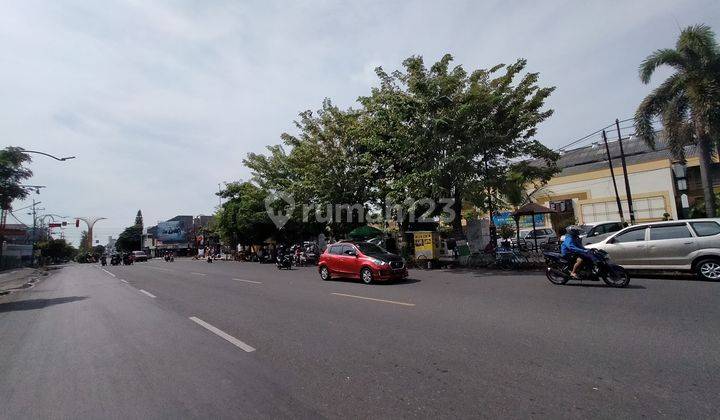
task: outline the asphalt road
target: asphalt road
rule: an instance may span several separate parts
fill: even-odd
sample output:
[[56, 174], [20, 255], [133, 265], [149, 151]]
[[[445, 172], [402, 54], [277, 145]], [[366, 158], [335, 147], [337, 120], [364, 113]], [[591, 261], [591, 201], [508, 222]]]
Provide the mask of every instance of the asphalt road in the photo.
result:
[[158, 260], [126, 267], [71, 266], [57, 272], [33, 288], [0, 299], [0, 418], [283, 418], [404, 418], [535, 417], [539, 418], [650, 417], [716, 418], [720, 417], [720, 284], [687, 280], [633, 279], [628, 289], [613, 289], [594, 283], [578, 286], [552, 286], [540, 274], [494, 274], [458, 271], [413, 271], [408, 282], [367, 286], [353, 281], [321, 281], [314, 267], [278, 271], [274, 266], [246, 263], [178, 260], [171, 264]]

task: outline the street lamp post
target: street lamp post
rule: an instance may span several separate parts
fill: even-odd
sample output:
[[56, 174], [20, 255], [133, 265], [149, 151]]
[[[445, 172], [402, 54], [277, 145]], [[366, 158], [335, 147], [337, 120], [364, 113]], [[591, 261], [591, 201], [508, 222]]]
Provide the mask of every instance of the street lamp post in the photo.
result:
[[20, 149], [22, 153], [34, 153], [46, 156], [59, 161], [65, 161], [76, 158], [75, 156], [59, 157], [43, 152], [39, 151], [28, 150], [21, 148]]

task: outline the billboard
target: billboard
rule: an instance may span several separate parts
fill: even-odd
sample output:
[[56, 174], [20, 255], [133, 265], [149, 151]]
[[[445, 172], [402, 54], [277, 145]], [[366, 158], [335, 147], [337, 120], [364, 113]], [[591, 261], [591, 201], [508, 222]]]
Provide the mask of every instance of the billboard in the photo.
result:
[[157, 226], [157, 239], [163, 243], [172, 243], [185, 242], [187, 237], [186, 228], [182, 221], [170, 221], [166, 222], [160, 222]]
[[[506, 211], [504, 212], [498, 212], [493, 215], [493, 221], [494, 225], [498, 227], [504, 224], [508, 224], [514, 228], [516, 224], [511, 212]], [[521, 216], [519, 222], [520, 228], [523, 229], [532, 228], [533, 224], [533, 220], [531, 216]], [[536, 227], [542, 227], [545, 223], [545, 219], [543, 213], [534, 215]]]

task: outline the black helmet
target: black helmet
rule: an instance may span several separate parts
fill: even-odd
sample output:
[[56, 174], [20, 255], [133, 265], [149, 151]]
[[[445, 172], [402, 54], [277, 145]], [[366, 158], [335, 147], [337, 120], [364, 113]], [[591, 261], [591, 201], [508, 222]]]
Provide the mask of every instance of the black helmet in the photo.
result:
[[573, 226], [569, 226], [566, 230], [567, 234], [574, 236], [576, 236], [580, 234], [581, 233], [581, 229], [577, 226], [575, 225], [571, 225]]

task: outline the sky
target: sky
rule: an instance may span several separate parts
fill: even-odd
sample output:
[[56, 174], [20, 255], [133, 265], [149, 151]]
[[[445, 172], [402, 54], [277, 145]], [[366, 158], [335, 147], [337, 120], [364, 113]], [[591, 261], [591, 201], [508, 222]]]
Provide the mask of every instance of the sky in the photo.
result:
[[[700, 1], [345, 1], [70, 1], [0, 0], [0, 148], [11, 145], [77, 159], [61, 162], [33, 154], [31, 185], [45, 186], [34, 199], [42, 202], [43, 212], [69, 216], [65, 237], [77, 243], [81, 229], [74, 229], [74, 216], [103, 216], [93, 232], [102, 245], [134, 222], [136, 211], [141, 208], [147, 226], [180, 214], [212, 214], [218, 204], [218, 183], [249, 179], [250, 173], [241, 163], [248, 152], [262, 152], [267, 145], [280, 143], [280, 133], [295, 131], [293, 123], [300, 111], [319, 109], [325, 97], [342, 107], [357, 106], [356, 99], [378, 83], [373, 69], [397, 70], [405, 58], [419, 54], [430, 64], [449, 52], [468, 71], [527, 58], [529, 71], [540, 73], [540, 85], [558, 87], [547, 103], [556, 113], [539, 127], [537, 138], [549, 147], [558, 148], [617, 119], [630, 118], [642, 98], [669, 72], [661, 71], [649, 86], [639, 82], [636, 68], [655, 49], [673, 46], [681, 27], [706, 22], [720, 32], [720, 4], [716, 0]], [[15, 213], [24, 223], [33, 223], [25, 210]], [[13, 203], [16, 210], [29, 204], [29, 200]]]

